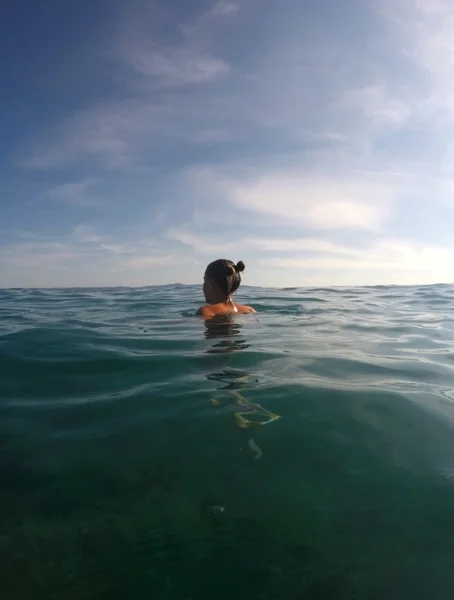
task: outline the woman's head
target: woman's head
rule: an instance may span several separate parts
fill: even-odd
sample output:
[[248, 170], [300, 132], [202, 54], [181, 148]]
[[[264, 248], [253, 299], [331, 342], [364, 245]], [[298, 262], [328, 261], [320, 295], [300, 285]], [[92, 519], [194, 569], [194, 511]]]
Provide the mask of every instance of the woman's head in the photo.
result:
[[244, 262], [240, 261], [235, 265], [232, 261], [224, 259], [218, 259], [207, 266], [204, 277], [204, 284], [203, 289], [206, 300], [209, 304], [214, 304], [225, 301], [231, 294], [237, 290], [241, 282], [241, 278], [240, 274], [245, 268]]

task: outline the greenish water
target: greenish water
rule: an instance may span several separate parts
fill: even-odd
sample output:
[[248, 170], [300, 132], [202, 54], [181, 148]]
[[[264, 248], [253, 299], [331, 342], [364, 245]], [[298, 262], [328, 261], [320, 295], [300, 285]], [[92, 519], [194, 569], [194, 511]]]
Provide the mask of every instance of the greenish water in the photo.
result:
[[[139, 289], [0, 291], [0, 598], [5, 599], [179, 599], [183, 600], [324, 599], [451, 599], [454, 587], [454, 286], [335, 289], [242, 289], [237, 298], [254, 306], [259, 313], [208, 326], [192, 315], [202, 301], [199, 287], [168, 286]], [[235, 426], [232, 390], [281, 418], [254, 430]], [[263, 456], [254, 459], [251, 437]], [[228, 404], [214, 407], [213, 397]]]

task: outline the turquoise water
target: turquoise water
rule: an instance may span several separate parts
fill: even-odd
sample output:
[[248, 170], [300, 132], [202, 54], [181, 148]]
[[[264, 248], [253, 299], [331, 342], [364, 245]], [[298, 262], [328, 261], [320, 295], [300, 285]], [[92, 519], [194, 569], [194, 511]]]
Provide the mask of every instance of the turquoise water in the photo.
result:
[[[254, 305], [258, 313], [206, 325], [192, 315], [202, 301], [199, 287], [167, 286], [138, 289], [32, 290], [0, 291], [0, 597], [6, 599], [235, 599], [451, 599], [454, 582], [454, 286], [323, 289], [241, 289], [237, 299]], [[232, 392], [281, 417], [263, 427], [237, 428], [233, 413], [239, 409]]]

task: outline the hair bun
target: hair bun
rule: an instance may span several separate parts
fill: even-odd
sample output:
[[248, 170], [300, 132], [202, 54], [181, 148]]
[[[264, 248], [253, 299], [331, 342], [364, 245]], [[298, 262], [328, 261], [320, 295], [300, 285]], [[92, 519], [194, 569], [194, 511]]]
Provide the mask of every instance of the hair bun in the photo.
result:
[[243, 261], [239, 261], [236, 265], [235, 267], [235, 271], [239, 273], [239, 272], [243, 272], [245, 269], [245, 265]]

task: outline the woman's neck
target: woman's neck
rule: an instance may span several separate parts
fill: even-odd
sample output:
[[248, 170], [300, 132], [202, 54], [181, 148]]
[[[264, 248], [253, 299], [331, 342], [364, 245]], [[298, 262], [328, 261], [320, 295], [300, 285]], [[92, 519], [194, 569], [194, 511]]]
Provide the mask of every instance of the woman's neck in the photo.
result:
[[233, 301], [231, 296], [229, 295], [226, 299], [224, 303], [231, 306], [234, 311], [237, 311], [237, 308], [234, 302]]

